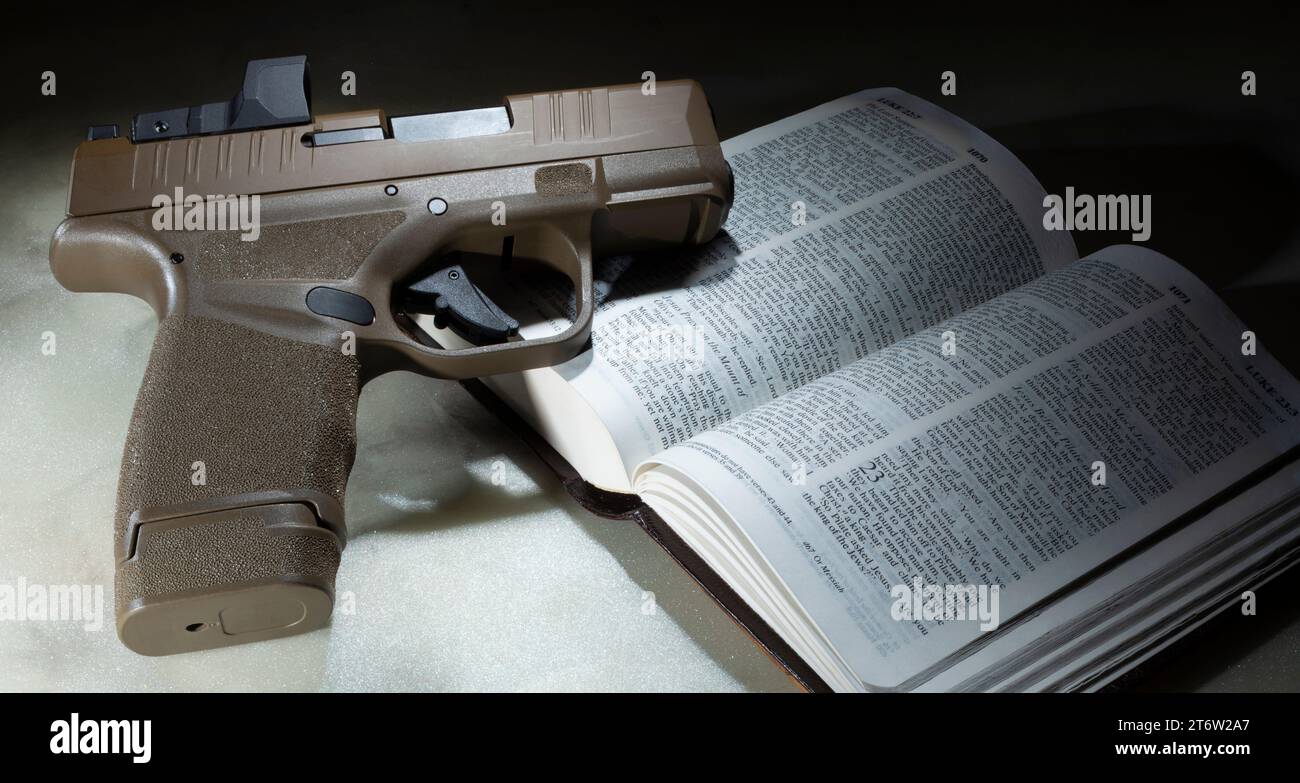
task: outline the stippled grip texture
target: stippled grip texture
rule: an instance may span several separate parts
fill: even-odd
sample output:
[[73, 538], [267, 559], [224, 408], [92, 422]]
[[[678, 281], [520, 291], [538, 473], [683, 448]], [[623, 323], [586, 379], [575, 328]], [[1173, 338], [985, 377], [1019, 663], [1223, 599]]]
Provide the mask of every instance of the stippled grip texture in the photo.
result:
[[[134, 512], [269, 491], [311, 489], [341, 503], [355, 452], [355, 415], [358, 386], [358, 360], [338, 349], [279, 338], [224, 321], [172, 314], [161, 321], [127, 436], [120, 478], [115, 530], [119, 556]], [[289, 526], [267, 529], [254, 514], [234, 512], [216, 522], [171, 528], [162, 525], [150, 538], [150, 549], [118, 562], [116, 596], [119, 619], [133, 602], [167, 600], [172, 596], [216, 591], [292, 574], [332, 588], [340, 552], [330, 536]]]

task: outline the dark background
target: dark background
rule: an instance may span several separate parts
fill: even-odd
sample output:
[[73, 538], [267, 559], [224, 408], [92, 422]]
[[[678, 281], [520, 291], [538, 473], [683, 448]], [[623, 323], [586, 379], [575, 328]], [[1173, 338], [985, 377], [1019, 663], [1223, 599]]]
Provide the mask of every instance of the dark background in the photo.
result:
[[[37, 156], [68, 159], [89, 124], [118, 123], [125, 131], [132, 113], [227, 99], [238, 89], [247, 59], [306, 53], [311, 63], [315, 114], [380, 107], [391, 115], [498, 105], [505, 94], [639, 81], [647, 69], [661, 79], [691, 77], [704, 84], [724, 138], [863, 88], [892, 85], [937, 103], [987, 131], [1024, 160], [1049, 192], [1152, 194], [1152, 234], [1147, 245], [1179, 260], [1221, 292], [1278, 358], [1300, 371], [1300, 348], [1290, 335], [1300, 294], [1300, 70], [1296, 62], [1300, 14], [1285, 7], [1151, 2], [1119, 6], [1079, 3], [993, 10], [982, 3], [946, 6], [920, 2], [845, 6], [791, 2], [737, 4], [660, 2], [628, 4], [377, 3], [260, 5], [142, 2], [81, 8], [54, 2], [6, 25], [4, 138]], [[1130, 685], [1158, 689], [1189, 689], [1252, 658], [1249, 673], [1226, 682], [1241, 689], [1300, 690], [1300, 574], [1292, 573], [1260, 590], [1260, 616], [1222, 618]], [[1081, 254], [1129, 239], [1123, 232], [1075, 233]], [[39, 76], [45, 69], [57, 72], [58, 100], [39, 95]], [[1258, 96], [1242, 97], [1240, 75], [1247, 68], [1258, 74]], [[357, 96], [339, 94], [339, 73], [356, 72]], [[940, 96], [940, 73], [957, 73], [957, 96]]]

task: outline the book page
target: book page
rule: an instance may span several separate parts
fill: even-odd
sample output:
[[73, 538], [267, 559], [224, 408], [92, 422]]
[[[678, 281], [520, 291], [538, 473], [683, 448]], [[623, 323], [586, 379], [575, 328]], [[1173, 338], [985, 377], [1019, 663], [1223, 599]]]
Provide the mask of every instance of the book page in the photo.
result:
[[[556, 369], [582, 399], [574, 408], [590, 408], [611, 432], [627, 472], [654, 453], [714, 427], [909, 335], [1059, 267], [1077, 257], [1069, 232], [1046, 232], [1042, 227], [1043, 190], [1023, 165], [993, 139], [939, 108], [895, 89], [860, 92], [723, 143], [736, 177], [736, 197], [722, 237], [696, 252], [639, 261], [628, 268], [625, 258], [603, 268], [601, 290], [608, 295], [596, 313], [592, 350]], [[563, 313], [565, 301], [559, 291], [534, 303], [541, 312]], [[565, 327], [558, 319], [524, 327], [524, 337], [538, 337]], [[511, 398], [516, 407], [528, 407], [525, 392], [517, 381]], [[565, 454], [586, 477], [581, 453]]]
[[[1243, 356], [1243, 326], [1202, 282], [1165, 256], [1127, 245], [1103, 251], [913, 336], [666, 452], [638, 470], [637, 485], [656, 470], [669, 470], [727, 515], [831, 648], [865, 686], [898, 687], [982, 635], [979, 622], [894, 618], [894, 589], [901, 585], [999, 586], [997, 623], [1001, 624], [1300, 443], [1300, 384], [1264, 352]], [[676, 530], [686, 517], [666, 505], [661, 513]], [[708, 532], [686, 531], [704, 551], [728, 549], [699, 540]], [[643, 492], [648, 505], [661, 510], [655, 492]]]

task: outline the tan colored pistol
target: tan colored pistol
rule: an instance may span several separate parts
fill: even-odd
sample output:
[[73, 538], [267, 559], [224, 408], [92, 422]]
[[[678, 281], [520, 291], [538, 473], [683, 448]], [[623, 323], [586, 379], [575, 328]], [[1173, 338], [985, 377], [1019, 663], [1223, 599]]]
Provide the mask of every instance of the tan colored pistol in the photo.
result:
[[[54, 277], [69, 290], [130, 293], [150, 303], [161, 319], [125, 444], [114, 529], [117, 622], [120, 639], [136, 653], [162, 655], [261, 640], [318, 629], [328, 623], [345, 531], [342, 500], [355, 452], [355, 410], [361, 384], [383, 373], [403, 369], [450, 380], [512, 372], [565, 362], [588, 344], [594, 308], [592, 258], [608, 254], [708, 242], [724, 223], [734, 189], [704, 93], [694, 81], [672, 81], [510, 96], [502, 107], [388, 119], [381, 110], [311, 117], [304, 56], [250, 62], [242, 91], [234, 100], [135, 116], [128, 138], [117, 138], [116, 126], [97, 126], [75, 152], [65, 221], [56, 229], [49, 254]], [[520, 339], [516, 322], [475, 285], [462, 259], [486, 258], [504, 267], [536, 260], [568, 277], [573, 289], [572, 325], [543, 339]], [[415, 313], [432, 314], [471, 347], [443, 348], [413, 322]]]

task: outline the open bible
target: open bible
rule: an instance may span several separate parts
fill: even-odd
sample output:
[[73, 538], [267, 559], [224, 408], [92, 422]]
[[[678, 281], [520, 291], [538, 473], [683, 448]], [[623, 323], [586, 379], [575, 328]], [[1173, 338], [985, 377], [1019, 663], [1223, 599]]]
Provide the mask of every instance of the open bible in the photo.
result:
[[[1115, 246], [1080, 260], [1068, 232], [1044, 229], [1044, 190], [1020, 161], [988, 136], [936, 106], [896, 90], [870, 89], [726, 141], [738, 188], [723, 237], [697, 252], [646, 261], [613, 259], [598, 270], [602, 296], [590, 350], [564, 365], [484, 380], [590, 486], [637, 496], [674, 555], [808, 687], [838, 689], [1090, 689], [1108, 684], [1290, 564], [1300, 540], [1300, 386], [1207, 286], [1172, 260], [1136, 245]], [[525, 337], [562, 330], [570, 300], [559, 290], [527, 293]]]

